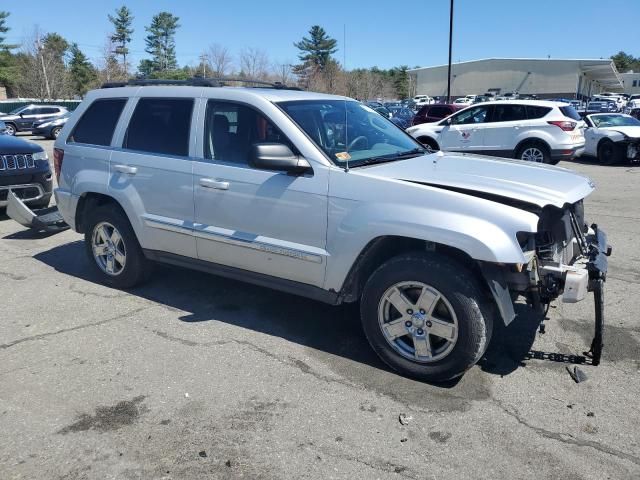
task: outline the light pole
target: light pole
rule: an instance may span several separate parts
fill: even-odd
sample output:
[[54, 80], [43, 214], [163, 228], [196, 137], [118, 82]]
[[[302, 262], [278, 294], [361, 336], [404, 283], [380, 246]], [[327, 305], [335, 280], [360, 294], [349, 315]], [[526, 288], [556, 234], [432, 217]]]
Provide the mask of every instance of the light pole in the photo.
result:
[[450, 0], [450, 6], [449, 39], [449, 48], [448, 65], [447, 88], [447, 98], [446, 103], [450, 103], [451, 91], [451, 78], [452, 56], [452, 40], [453, 24], [454, 4], [454, 0]]

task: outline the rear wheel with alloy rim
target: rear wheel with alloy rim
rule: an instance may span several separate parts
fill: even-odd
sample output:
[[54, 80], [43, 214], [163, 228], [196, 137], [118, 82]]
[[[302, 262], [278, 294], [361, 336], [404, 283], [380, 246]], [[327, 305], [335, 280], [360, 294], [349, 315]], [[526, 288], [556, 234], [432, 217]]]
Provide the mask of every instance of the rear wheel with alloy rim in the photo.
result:
[[104, 283], [119, 288], [127, 288], [132, 287], [146, 279], [149, 271], [149, 266], [130, 224], [125, 215], [119, 207], [112, 204], [98, 207], [88, 213], [85, 234], [85, 245], [87, 254], [94, 269], [100, 276]]
[[525, 161], [536, 163], [543, 163], [547, 164], [551, 163], [550, 154], [549, 149], [543, 144], [537, 141], [528, 141], [520, 147], [516, 153], [516, 158]]
[[51, 134], [52, 139], [57, 139], [61, 130], [61, 127], [56, 127], [52, 129]]
[[425, 149], [427, 153], [431, 153], [439, 151], [439, 148], [436, 142], [432, 139], [428, 137], [421, 137], [417, 139], [421, 143]]
[[491, 337], [493, 313], [490, 301], [472, 272], [457, 262], [447, 257], [420, 252], [394, 257], [382, 265], [372, 274], [365, 286], [361, 303], [361, 319], [365, 333], [372, 347], [385, 363], [404, 375], [430, 381], [444, 381], [461, 375], [481, 358]]
[[5, 134], [7, 135], [14, 136], [16, 132], [16, 129], [14, 125], [8, 123], [6, 124], [5, 125]]

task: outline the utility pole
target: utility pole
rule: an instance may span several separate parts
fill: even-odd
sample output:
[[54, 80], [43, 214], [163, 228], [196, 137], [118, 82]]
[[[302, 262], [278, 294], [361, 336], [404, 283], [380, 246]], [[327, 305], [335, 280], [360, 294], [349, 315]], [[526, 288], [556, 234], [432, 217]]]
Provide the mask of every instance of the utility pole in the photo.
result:
[[452, 57], [452, 40], [453, 26], [454, 4], [454, 0], [450, 0], [450, 6], [449, 39], [449, 46], [448, 65], [447, 88], [447, 96], [446, 103], [450, 103], [451, 93], [451, 79]]
[[203, 78], [206, 78], [206, 67], [207, 55], [203, 53], [200, 57], [200, 60], [202, 64], [203, 76]]

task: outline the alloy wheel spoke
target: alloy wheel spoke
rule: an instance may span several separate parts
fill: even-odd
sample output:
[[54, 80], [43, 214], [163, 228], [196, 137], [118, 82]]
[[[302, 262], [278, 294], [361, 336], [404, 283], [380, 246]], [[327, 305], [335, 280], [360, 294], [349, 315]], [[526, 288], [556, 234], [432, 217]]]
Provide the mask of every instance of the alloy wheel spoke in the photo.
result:
[[415, 335], [413, 338], [414, 348], [414, 352], [416, 359], [423, 358], [432, 358], [432, 353], [430, 340], [428, 335]]
[[107, 273], [113, 274], [114, 272], [114, 260], [113, 256], [108, 256], [106, 262], [106, 269]]
[[409, 311], [407, 310], [413, 310], [415, 307], [407, 297], [396, 287], [392, 292], [388, 295], [387, 300], [403, 315]]
[[114, 228], [110, 237], [111, 242], [116, 246], [118, 245], [122, 238], [120, 234], [117, 229]]
[[416, 306], [425, 311], [429, 315], [431, 315], [441, 296], [427, 288], [423, 288], [419, 298], [416, 303]]
[[117, 263], [121, 265], [119, 266], [123, 266], [126, 258], [125, 255], [118, 250], [116, 249], [113, 256]]
[[455, 339], [456, 331], [456, 326], [452, 323], [446, 322], [446, 321], [431, 317], [429, 321], [432, 325], [427, 327], [429, 334], [449, 340]]
[[390, 340], [394, 340], [398, 338], [408, 334], [408, 331], [405, 325], [405, 318], [401, 318], [388, 323], [386, 323], [383, 327], [387, 336]]
[[94, 245], [93, 250], [95, 256], [103, 256], [107, 254], [108, 249], [106, 245], [105, 244], [101, 244], [99, 245]]

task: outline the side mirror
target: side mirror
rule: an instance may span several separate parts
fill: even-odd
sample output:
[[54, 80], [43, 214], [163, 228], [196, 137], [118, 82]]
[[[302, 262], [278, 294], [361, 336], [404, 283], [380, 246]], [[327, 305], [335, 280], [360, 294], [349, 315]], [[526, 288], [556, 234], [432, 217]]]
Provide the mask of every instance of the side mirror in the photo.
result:
[[295, 155], [287, 145], [276, 143], [255, 143], [251, 149], [249, 159], [251, 165], [256, 168], [260, 169], [281, 171], [293, 174], [301, 175], [311, 170], [311, 166], [308, 161], [299, 155]]
[[23, 113], [19, 113], [19, 115], [22, 119], [24, 116], [24, 114]]
[[447, 118], [444, 123], [448, 126], [449, 126], [453, 123], [452, 122], [451, 118]]

